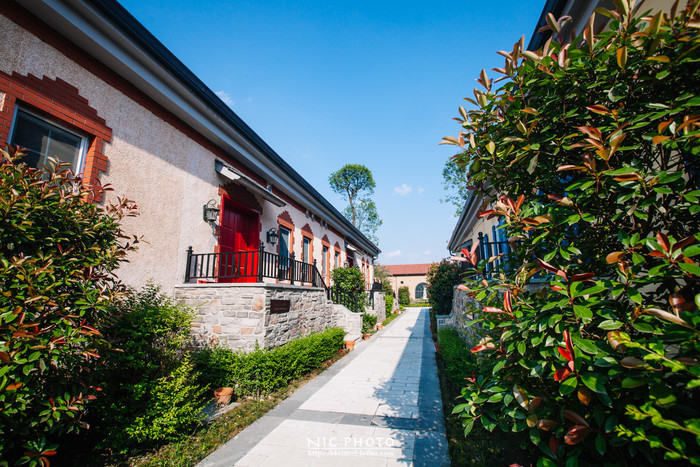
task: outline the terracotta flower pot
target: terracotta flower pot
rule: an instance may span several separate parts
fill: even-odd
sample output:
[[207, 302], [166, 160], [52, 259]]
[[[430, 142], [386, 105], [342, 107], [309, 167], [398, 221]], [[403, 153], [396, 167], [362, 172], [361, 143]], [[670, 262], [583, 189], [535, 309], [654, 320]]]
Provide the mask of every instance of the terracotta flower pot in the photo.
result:
[[233, 388], [229, 387], [224, 387], [215, 389], [214, 394], [217, 406], [224, 406], [229, 404], [231, 400], [233, 393]]
[[363, 339], [365, 340], [369, 340], [371, 335], [369, 334], [371, 333], [366, 333], [363, 335]]
[[355, 341], [353, 340], [346, 340], [345, 342], [345, 346], [348, 351], [352, 351], [353, 350], [355, 345]]
[[384, 324], [381, 323], [377, 324], [377, 328], [378, 330], [382, 330], [383, 329], [383, 325]]
[[434, 343], [435, 351], [437, 353], [441, 352], [440, 351], [440, 345], [438, 343]]

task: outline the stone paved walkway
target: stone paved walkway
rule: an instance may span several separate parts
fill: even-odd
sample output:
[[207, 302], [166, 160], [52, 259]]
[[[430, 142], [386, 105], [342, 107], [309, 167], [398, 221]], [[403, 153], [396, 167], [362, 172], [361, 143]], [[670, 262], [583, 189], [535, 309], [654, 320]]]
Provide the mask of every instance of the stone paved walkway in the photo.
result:
[[410, 308], [369, 341], [358, 342], [354, 351], [342, 359], [201, 462], [199, 466], [359, 466], [363, 467], [407, 465], [439, 467], [449, 465], [438, 377], [427, 309]]

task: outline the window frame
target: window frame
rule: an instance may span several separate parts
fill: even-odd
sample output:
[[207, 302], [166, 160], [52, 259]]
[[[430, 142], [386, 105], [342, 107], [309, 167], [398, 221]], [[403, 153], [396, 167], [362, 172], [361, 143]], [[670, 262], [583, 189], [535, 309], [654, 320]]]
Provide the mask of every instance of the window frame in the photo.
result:
[[[8, 143], [13, 145], [17, 144], [14, 141], [17, 128], [17, 118], [19, 113], [22, 112], [34, 118], [80, 139], [80, 146], [78, 150], [78, 160], [74, 168], [71, 163], [71, 169], [76, 176], [83, 176], [87, 157], [87, 155], [90, 145], [90, 138], [85, 134], [66, 125], [62, 122], [46, 116], [39, 112], [33, 111], [22, 105], [15, 105], [8, 135]], [[43, 170], [43, 165], [39, 165], [38, 169]]]

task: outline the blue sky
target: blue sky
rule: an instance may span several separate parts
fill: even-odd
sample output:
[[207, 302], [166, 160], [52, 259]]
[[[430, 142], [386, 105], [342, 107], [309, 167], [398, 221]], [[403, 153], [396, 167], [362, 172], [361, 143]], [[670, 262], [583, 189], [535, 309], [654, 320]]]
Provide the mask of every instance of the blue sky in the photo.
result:
[[452, 120], [463, 97], [471, 96], [480, 70], [503, 66], [503, 60], [495, 51], [509, 49], [524, 34], [528, 43], [545, 0], [470, 2], [357, 1], [353, 2], [261, 0], [195, 2], [176, 0], [121, 0], [122, 4], [304, 177], [341, 212], [346, 203], [329, 189], [328, 176], [347, 163], [365, 164], [373, 173], [377, 186], [374, 197], [383, 225], [378, 231], [380, 254], [378, 262], [384, 264], [436, 262], [448, 255], [446, 245], [456, 221], [453, 206], [439, 201], [445, 196], [441, 173], [445, 161], [456, 152], [452, 146], [437, 146], [443, 136], [456, 134], [460, 127]]

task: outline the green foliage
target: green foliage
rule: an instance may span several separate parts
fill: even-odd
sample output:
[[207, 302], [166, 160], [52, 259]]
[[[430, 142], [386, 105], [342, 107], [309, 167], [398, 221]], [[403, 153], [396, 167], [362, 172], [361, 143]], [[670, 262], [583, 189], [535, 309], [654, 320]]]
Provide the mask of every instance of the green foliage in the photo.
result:
[[257, 397], [274, 392], [288, 385], [290, 381], [297, 379], [321, 367], [323, 363], [335, 356], [344, 344], [345, 331], [340, 328], [331, 328], [322, 332], [295, 339], [284, 345], [271, 350], [259, 349], [249, 353], [236, 352], [224, 347], [208, 348], [196, 353], [196, 367], [200, 375], [199, 379], [201, 384], [211, 389], [218, 387], [234, 387], [236, 395]]
[[133, 245], [126, 242], [119, 224], [124, 217], [133, 214], [134, 206], [124, 199], [103, 208], [86, 201], [103, 189], [88, 189], [63, 166], [49, 167], [44, 171], [30, 168], [21, 162], [22, 154], [14, 149], [0, 151], [0, 297], [0, 451], [0, 458], [13, 463], [25, 453], [21, 461], [33, 465], [48, 462], [48, 456], [55, 454], [57, 436], [86, 427], [82, 419], [88, 401], [94, 398], [97, 390], [92, 381], [92, 371], [101, 355], [105, 342], [101, 333], [105, 320], [110, 316], [109, 303], [126, 291], [113, 274]]
[[152, 444], [180, 439], [201, 424], [199, 415], [203, 406], [205, 388], [193, 385], [192, 381], [196, 380], [197, 374], [193, 372], [193, 365], [187, 353], [181, 363], [169, 374], [157, 380], [150, 392], [150, 400], [143, 413], [137, 416], [131, 424], [125, 427], [125, 433], [136, 442], [144, 444]]
[[393, 295], [389, 294], [385, 294], [385, 308], [386, 316], [389, 316], [393, 311], [394, 298]]
[[430, 268], [426, 277], [428, 284], [427, 290], [429, 303], [430, 303], [433, 311], [437, 314], [448, 314], [451, 312], [454, 287], [460, 283], [460, 269], [458, 264], [444, 260], [439, 263], [433, 263]]
[[378, 245], [378, 239], [375, 233], [384, 222], [379, 218], [375, 202], [369, 198], [365, 197], [356, 200], [352, 206], [347, 206], [343, 212], [344, 216], [349, 219], [353, 219], [354, 213], [355, 226], [369, 239], [376, 245]]
[[407, 306], [409, 305], [411, 301], [409, 288], [406, 286], [401, 286], [398, 290], [398, 296], [399, 304], [402, 306]]
[[465, 163], [450, 159], [446, 163], [443, 169], [443, 187], [448, 193], [441, 202], [452, 204], [455, 209], [455, 214], [458, 216], [462, 214], [462, 210], [471, 190], [467, 190], [468, 184], [468, 167]]
[[453, 465], [467, 465], [488, 466], [513, 464], [532, 465], [531, 456], [527, 449], [529, 441], [523, 433], [491, 433], [479, 424], [468, 426], [469, 436], [465, 441], [464, 436], [465, 429], [459, 419], [460, 408], [453, 414], [454, 408], [461, 406], [461, 389], [465, 382], [489, 375], [492, 370], [494, 362], [488, 359], [478, 358], [478, 354], [473, 354], [459, 334], [454, 328], [445, 328], [438, 332], [439, 351], [436, 356], [442, 394], [449, 451]]
[[366, 299], [365, 288], [365, 278], [360, 269], [356, 267], [346, 267], [344, 268], [336, 268], [332, 270], [331, 277], [333, 284], [341, 290], [342, 294], [338, 297], [341, 303], [352, 311], [360, 312], [364, 312]]
[[371, 332], [374, 328], [377, 322], [377, 316], [365, 313], [362, 318], [362, 330], [363, 334]]
[[343, 268], [336, 268], [331, 271], [331, 278], [334, 285], [349, 293], [358, 294], [364, 292], [365, 288], [364, 276], [359, 268], [355, 267], [347, 267]]
[[440, 346], [440, 355], [445, 364], [444, 368], [453, 380], [462, 382], [468, 378], [473, 377], [472, 372], [487, 374], [489, 373], [489, 366], [493, 366], [489, 361], [477, 363], [475, 355], [470, 352], [470, 348], [455, 329], [451, 328], [445, 328], [438, 331], [438, 337], [437, 341]]
[[[518, 43], [501, 70], [510, 80], [496, 91], [484, 71], [479, 80], [487, 91], [475, 91], [477, 111], [461, 109], [463, 132], [446, 141], [466, 147], [458, 162], [481, 166], [473, 171], [469, 182], [485, 196], [501, 196], [484, 215], [502, 218], [514, 249], [507, 268], [485, 275], [486, 260], [472, 265], [474, 278], [466, 283], [484, 307], [481, 319], [488, 335], [473, 351], [481, 351], [495, 362], [492, 374], [473, 381], [462, 391], [466, 402], [458, 407], [468, 428], [478, 421], [489, 430], [527, 431], [542, 454], [539, 465], [568, 464], [615, 465], [679, 463], [700, 465], [700, 413], [697, 402], [700, 388], [698, 296], [700, 289], [698, 201], [700, 90], [697, 1], [673, 19], [658, 13], [641, 22], [630, 13], [632, 1], [620, 0], [618, 12], [599, 11], [613, 18], [609, 28], [593, 39], [592, 22], [572, 45], [546, 44], [547, 51], [528, 52]], [[562, 23], [549, 18], [550, 28], [559, 29]]]
[[392, 321], [400, 316], [398, 313], [393, 313], [391, 314], [387, 314], [387, 316], [383, 322], [383, 324], [385, 327]]
[[[98, 375], [103, 392], [95, 404], [93, 420], [96, 430], [104, 436], [100, 444], [125, 453], [139, 447], [186, 434], [186, 430], [193, 426], [193, 416], [205, 403], [195, 384], [188, 358], [182, 349], [189, 341], [194, 312], [161, 292], [158, 286], [149, 284], [115, 305], [114, 313], [116, 317], [103, 332], [115, 349], [105, 355], [105, 362]], [[165, 387], [178, 387], [178, 394], [169, 395], [163, 392]], [[180, 414], [182, 418], [175, 418], [174, 414]]]
[[348, 206], [344, 212], [345, 216], [359, 229], [371, 239], [376, 242], [376, 229], [383, 224], [378, 216], [375, 203], [369, 198], [374, 192], [376, 185], [371, 172], [367, 167], [359, 164], [347, 164], [329, 176], [329, 182], [332, 190], [346, 198], [348, 202]]

